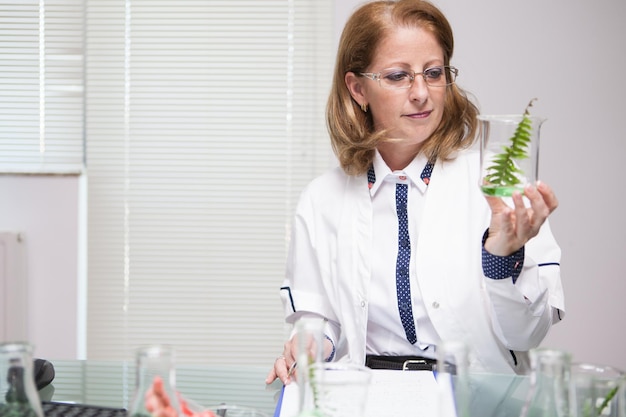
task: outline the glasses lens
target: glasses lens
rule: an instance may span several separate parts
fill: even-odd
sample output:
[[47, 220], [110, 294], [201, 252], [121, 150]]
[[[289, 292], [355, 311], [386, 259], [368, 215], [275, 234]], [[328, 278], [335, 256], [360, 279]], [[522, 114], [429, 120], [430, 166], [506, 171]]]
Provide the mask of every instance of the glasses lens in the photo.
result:
[[427, 83], [432, 86], [445, 86], [451, 84], [455, 81], [456, 69], [451, 67], [443, 66], [426, 69], [423, 73], [424, 78]]
[[448, 66], [439, 66], [429, 68], [420, 73], [415, 74], [411, 71], [398, 68], [386, 69], [377, 74], [381, 86], [388, 89], [407, 89], [412, 86], [415, 76], [423, 76], [424, 80], [429, 86], [444, 87], [454, 83], [458, 71], [456, 68]]
[[412, 83], [413, 79], [413, 74], [405, 70], [399, 69], [389, 69], [381, 71], [380, 76], [380, 82], [383, 87], [393, 89], [405, 89], [410, 87]]

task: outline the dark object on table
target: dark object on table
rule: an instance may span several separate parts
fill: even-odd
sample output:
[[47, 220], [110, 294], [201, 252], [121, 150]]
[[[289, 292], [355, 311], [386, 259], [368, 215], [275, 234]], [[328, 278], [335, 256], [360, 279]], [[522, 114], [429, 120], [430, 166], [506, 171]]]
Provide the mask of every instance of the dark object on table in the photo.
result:
[[50, 384], [53, 380], [55, 376], [55, 372], [54, 367], [51, 362], [44, 359], [34, 359], [33, 367], [33, 371], [35, 383], [37, 390], [40, 390]]
[[76, 416], [85, 417], [127, 417], [127, 410], [123, 408], [118, 408], [81, 404], [57, 402], [42, 402], [42, 406], [43, 412], [46, 417], [72, 417]]

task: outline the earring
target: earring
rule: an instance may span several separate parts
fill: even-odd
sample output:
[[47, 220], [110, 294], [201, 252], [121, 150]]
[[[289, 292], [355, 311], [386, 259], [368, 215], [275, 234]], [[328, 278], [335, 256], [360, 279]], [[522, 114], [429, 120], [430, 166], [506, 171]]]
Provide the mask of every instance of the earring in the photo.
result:
[[367, 113], [368, 108], [368, 104], [366, 103], [364, 103], [360, 105], [361, 108], [363, 112]]

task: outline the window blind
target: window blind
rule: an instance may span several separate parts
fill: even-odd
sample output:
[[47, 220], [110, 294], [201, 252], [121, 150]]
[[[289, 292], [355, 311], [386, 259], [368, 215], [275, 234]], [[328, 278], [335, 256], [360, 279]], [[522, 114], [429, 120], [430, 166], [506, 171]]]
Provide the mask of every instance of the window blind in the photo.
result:
[[235, 364], [271, 363], [281, 353], [286, 333], [278, 290], [283, 280], [289, 229], [298, 194], [309, 180], [334, 164], [323, 118], [333, 61], [332, 0], [88, 0], [86, 12], [86, 121], [88, 184], [88, 255], [87, 356], [91, 359], [128, 358], [137, 346], [152, 343], [174, 344], [180, 362]]
[[84, 155], [83, 148], [84, 112], [83, 89], [84, 3], [80, 0], [1, 0], [0, 8], [0, 172], [20, 174], [79, 173], [83, 170]]

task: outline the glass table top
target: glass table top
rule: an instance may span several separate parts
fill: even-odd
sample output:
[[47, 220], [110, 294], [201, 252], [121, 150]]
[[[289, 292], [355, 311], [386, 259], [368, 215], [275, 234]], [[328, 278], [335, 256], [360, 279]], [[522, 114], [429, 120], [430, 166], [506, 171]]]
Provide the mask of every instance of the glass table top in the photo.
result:
[[[265, 380], [268, 370], [264, 367], [246, 367], [203, 365], [181, 365], [176, 365], [176, 389], [186, 398], [201, 406], [224, 404], [252, 407], [264, 412], [269, 415], [273, 415], [281, 388], [281, 383], [277, 381], [266, 387]], [[68, 402], [121, 408], [127, 408], [135, 388], [135, 362], [111, 361], [51, 360], [55, 369], [55, 377], [51, 385], [40, 390], [41, 400]]]
[[[201, 406], [210, 406], [220, 404], [227, 404], [254, 408], [273, 417], [282, 386], [278, 380], [266, 387], [265, 380], [268, 371], [267, 367], [257, 367], [202, 365], [187, 365], [181, 364], [176, 366], [176, 388], [184, 397]], [[40, 398], [45, 401], [58, 401], [121, 408], [128, 408], [135, 388], [135, 361], [51, 360], [55, 369], [55, 378], [51, 385], [40, 391]], [[527, 395], [529, 383], [528, 378], [512, 375], [479, 374], [470, 376], [473, 415], [484, 417], [518, 417]]]

